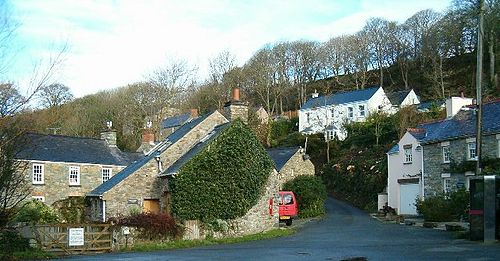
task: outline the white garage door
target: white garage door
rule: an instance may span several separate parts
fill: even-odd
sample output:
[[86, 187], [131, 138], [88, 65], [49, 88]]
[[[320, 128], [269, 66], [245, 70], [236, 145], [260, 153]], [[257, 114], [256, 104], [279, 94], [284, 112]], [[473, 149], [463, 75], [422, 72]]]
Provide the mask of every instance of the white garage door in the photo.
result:
[[416, 199], [419, 197], [420, 193], [420, 188], [419, 184], [400, 184], [400, 205], [399, 214], [406, 215], [417, 215], [416, 206], [415, 207]]

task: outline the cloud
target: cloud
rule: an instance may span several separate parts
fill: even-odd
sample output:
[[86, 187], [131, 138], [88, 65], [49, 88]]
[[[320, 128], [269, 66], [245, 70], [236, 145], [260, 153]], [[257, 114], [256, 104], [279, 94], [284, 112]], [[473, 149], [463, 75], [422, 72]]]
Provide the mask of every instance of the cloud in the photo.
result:
[[14, 2], [16, 14], [22, 25], [18, 33], [18, 44], [25, 47], [18, 60], [20, 66], [14, 67], [13, 77], [26, 78], [30, 71], [25, 68], [30, 60], [50, 51], [51, 45], [67, 41], [70, 47], [63, 73], [58, 80], [70, 87], [77, 97], [105, 89], [117, 87], [143, 80], [145, 75], [165, 63], [168, 57], [179, 57], [199, 66], [201, 77], [207, 74], [208, 60], [224, 50], [228, 50], [235, 54], [241, 66], [252, 54], [265, 44], [283, 40], [307, 39], [325, 41], [334, 36], [355, 32], [361, 29], [369, 17], [380, 17], [401, 22], [421, 9], [436, 8], [438, 12], [446, 7], [447, 1], [424, 0], [416, 2], [382, 0], [378, 1], [363, 0], [351, 1], [312, 0], [308, 1], [297, 0], [215, 1], [174, 0], [168, 1], [159, 0], [143, 1], [126, 0], [114, 1], [65, 1], [61, 0], [43, 1], [27, 0]]

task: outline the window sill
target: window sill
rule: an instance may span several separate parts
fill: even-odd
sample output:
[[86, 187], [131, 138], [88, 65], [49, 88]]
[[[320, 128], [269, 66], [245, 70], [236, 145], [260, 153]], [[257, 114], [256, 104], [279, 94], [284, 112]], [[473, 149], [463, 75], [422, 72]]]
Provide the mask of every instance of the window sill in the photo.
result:
[[442, 164], [450, 164], [450, 161], [446, 162], [442, 162]]
[[38, 186], [43, 185], [45, 185], [45, 183], [32, 183], [32, 185]]
[[405, 162], [402, 164], [407, 165], [409, 165], [413, 163], [411, 162]]
[[81, 185], [79, 184], [69, 184], [69, 187], [81, 187]]

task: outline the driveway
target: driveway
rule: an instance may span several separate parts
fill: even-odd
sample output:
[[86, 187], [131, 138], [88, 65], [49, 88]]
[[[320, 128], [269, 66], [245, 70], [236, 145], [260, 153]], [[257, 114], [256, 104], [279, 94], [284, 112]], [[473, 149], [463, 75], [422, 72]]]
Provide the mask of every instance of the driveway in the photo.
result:
[[453, 239], [452, 234], [445, 231], [395, 224], [383, 223], [370, 217], [368, 214], [345, 203], [328, 197], [326, 205], [328, 214], [324, 219], [308, 222], [293, 236], [260, 241], [186, 249], [161, 251], [144, 253], [115, 253], [92, 256], [74, 256], [70, 260], [148, 260], [341, 260], [358, 258], [365, 258], [369, 260], [497, 260], [500, 256], [500, 244], [486, 244], [459, 239]]

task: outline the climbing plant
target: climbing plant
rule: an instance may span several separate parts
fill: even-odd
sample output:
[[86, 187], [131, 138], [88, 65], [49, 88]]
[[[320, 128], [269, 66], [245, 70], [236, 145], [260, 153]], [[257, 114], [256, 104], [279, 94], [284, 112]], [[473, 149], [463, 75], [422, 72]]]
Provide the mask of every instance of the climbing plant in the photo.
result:
[[243, 216], [251, 207], [255, 205], [263, 191], [266, 182], [273, 168], [273, 163], [265, 150], [251, 130], [240, 121], [236, 120], [199, 153], [183, 166], [176, 177], [172, 179], [170, 184], [173, 192], [172, 201], [172, 210], [177, 217], [185, 220], [194, 219], [205, 221], [217, 219], [232, 219]]

